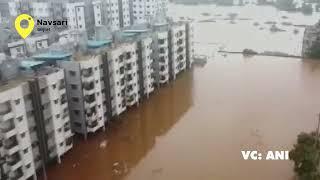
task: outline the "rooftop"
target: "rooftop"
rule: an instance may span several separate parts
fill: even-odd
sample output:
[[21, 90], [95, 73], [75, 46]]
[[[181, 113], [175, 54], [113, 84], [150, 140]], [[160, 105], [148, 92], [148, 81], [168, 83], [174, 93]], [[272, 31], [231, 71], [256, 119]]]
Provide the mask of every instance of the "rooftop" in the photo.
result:
[[28, 69], [37, 68], [45, 63], [45, 61], [35, 61], [27, 60], [23, 60], [22, 62], [21, 60], [20, 66], [21, 68]]
[[66, 60], [71, 58], [70, 57], [73, 55], [71, 53], [67, 53], [62, 51], [48, 51], [50, 52], [42, 53], [34, 56], [32, 57], [36, 60], [49, 61]]
[[98, 48], [109, 45], [112, 43], [112, 40], [88, 40], [87, 44], [88, 46], [88, 48], [94, 48], [92, 49], [97, 48]]

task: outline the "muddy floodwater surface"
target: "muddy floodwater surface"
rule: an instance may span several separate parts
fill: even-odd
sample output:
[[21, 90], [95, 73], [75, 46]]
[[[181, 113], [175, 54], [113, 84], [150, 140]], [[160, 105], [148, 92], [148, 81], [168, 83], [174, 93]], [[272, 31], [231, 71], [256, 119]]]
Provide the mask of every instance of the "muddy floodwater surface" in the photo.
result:
[[[226, 46], [236, 50], [247, 47], [263, 50], [280, 50], [288, 53], [299, 54], [301, 46], [303, 29], [299, 29], [299, 35], [293, 35], [290, 28], [281, 34], [271, 34], [265, 30], [260, 30], [252, 25], [254, 21], [232, 24], [223, 22], [213, 23], [196, 23], [195, 30], [195, 39], [198, 50], [213, 56], [204, 67], [196, 67], [191, 71], [187, 71], [179, 75], [177, 80], [155, 91], [148, 100], [144, 100], [139, 106], [131, 109], [109, 125], [106, 133], [102, 132], [91, 136], [85, 141], [79, 137], [75, 138], [74, 148], [63, 157], [62, 164], [51, 165], [48, 169], [48, 180], [55, 180], [234, 180], [291, 180], [293, 176], [292, 163], [288, 161], [244, 161], [241, 154], [241, 150], [258, 150], [262, 152], [270, 150], [290, 150], [296, 139], [297, 134], [303, 131], [311, 131], [316, 128], [317, 120], [317, 115], [320, 111], [320, 65], [319, 61], [269, 57], [244, 57], [240, 55], [220, 55], [214, 52], [214, 44]], [[221, 13], [229, 12], [210, 6], [186, 7], [182, 5], [172, 5], [177, 16], [186, 16], [190, 13], [194, 13], [193, 18], [201, 17], [200, 12]], [[297, 14], [289, 15], [291, 18], [311, 24], [317, 19], [317, 15], [310, 17], [308, 21], [304, 21], [307, 17]], [[274, 16], [280, 17], [284, 14], [268, 7], [264, 7]], [[247, 10], [235, 8], [231, 12], [250, 12], [255, 9], [249, 6]], [[264, 16], [266, 21], [273, 18]], [[254, 36], [247, 36], [248, 32]], [[250, 15], [241, 14], [246, 17]]]
[[320, 62], [309, 60], [302, 61], [297, 59], [261, 57], [243, 58], [241, 54], [225, 57], [217, 57], [215, 61], [211, 61], [203, 68], [195, 67], [193, 71], [183, 73], [178, 78], [176, 82], [168, 85], [153, 94], [148, 101], [144, 101], [138, 108], [131, 109], [110, 126], [107, 135], [103, 132], [90, 136], [87, 142], [77, 138], [73, 149], [63, 159], [63, 164], [51, 166], [48, 170], [49, 179], [85, 180], [89, 179], [102, 180], [120, 179], [131, 180], [175, 180], [179, 179], [188, 180], [200, 179], [205, 180], [217, 179], [222, 180], [236, 179], [241, 180], [268, 180], [272, 179], [287, 180], [293, 176], [291, 161], [243, 161], [240, 150], [289, 150], [294, 142], [298, 133], [302, 131], [312, 131], [316, 126], [316, 120], [317, 114], [320, 110]]

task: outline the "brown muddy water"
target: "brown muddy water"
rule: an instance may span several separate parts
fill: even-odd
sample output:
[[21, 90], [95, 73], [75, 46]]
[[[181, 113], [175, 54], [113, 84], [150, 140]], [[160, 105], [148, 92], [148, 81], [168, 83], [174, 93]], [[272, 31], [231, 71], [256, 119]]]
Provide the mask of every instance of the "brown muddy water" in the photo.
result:
[[241, 55], [231, 55], [226, 57], [219, 56], [212, 60], [204, 67], [195, 67], [193, 71], [182, 73], [175, 82], [161, 89], [153, 94], [148, 101], [144, 101], [139, 108], [134, 108], [125, 114], [109, 128], [108, 132], [90, 136], [87, 142], [77, 138], [73, 149], [63, 157], [62, 164], [48, 167], [48, 180], [55, 180], [189, 180], [289, 180], [293, 177], [291, 161], [244, 161], [241, 154], [241, 150], [290, 150], [299, 132], [312, 130], [316, 127], [317, 115], [320, 111], [320, 62], [308, 60], [303, 61], [289, 58], [259, 57], [245, 58]]

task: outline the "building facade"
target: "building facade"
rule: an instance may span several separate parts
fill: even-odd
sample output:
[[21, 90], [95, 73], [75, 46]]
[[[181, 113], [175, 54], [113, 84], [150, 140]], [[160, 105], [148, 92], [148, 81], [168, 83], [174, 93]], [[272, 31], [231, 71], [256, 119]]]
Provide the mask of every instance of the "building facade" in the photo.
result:
[[74, 57], [73, 61], [63, 61], [59, 62], [59, 66], [65, 70], [66, 75], [66, 82], [68, 95], [68, 99], [70, 110], [70, 115], [72, 122], [72, 128], [76, 133], [83, 134], [86, 140], [88, 133], [93, 133], [102, 128], [105, 131], [105, 126], [106, 118], [104, 114], [102, 94], [101, 73], [101, 56], [79, 55], [78, 57]]

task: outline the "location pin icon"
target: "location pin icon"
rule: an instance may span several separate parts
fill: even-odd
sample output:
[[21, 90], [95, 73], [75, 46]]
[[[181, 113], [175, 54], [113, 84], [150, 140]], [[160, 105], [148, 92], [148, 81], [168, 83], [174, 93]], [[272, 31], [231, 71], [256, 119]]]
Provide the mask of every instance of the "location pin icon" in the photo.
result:
[[[32, 17], [30, 15], [26, 14], [22, 14], [18, 16], [15, 20], [15, 27], [19, 35], [24, 39], [28, 37], [33, 30], [34, 26], [34, 21]], [[28, 22], [28, 27], [21, 27], [21, 23], [24, 19], [25, 20]]]

